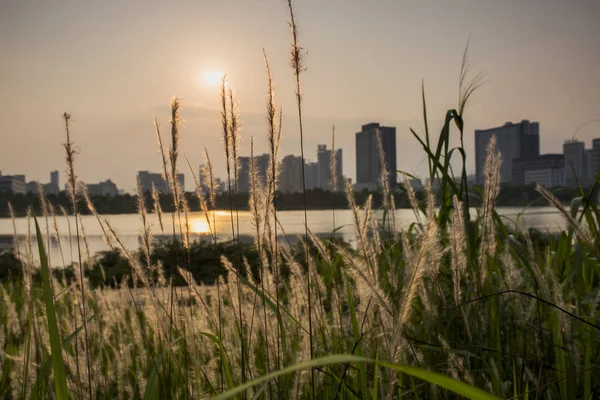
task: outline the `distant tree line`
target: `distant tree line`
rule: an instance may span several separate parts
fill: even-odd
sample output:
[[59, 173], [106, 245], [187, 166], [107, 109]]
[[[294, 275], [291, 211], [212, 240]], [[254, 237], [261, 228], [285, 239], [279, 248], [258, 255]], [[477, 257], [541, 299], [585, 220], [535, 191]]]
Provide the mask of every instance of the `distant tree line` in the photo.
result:
[[[534, 185], [520, 186], [503, 185], [497, 200], [497, 206], [508, 206], [547, 205], [536, 190]], [[128, 214], [137, 212], [137, 197], [129, 194], [112, 196], [92, 196], [91, 199], [98, 213], [103, 214]], [[0, 217], [9, 217], [9, 201], [12, 206], [16, 216], [24, 216], [30, 206], [38, 215], [42, 212], [38, 194], [14, 194], [7, 192], [0, 192]], [[344, 209], [349, 207], [346, 192], [333, 192], [320, 189], [313, 189], [306, 192], [306, 205], [308, 209]], [[228, 210], [232, 203], [234, 209], [246, 210], [248, 206], [248, 193], [240, 193], [232, 198], [226, 192], [216, 196], [216, 209], [221, 210]], [[304, 209], [304, 195], [300, 193], [278, 193], [275, 202], [278, 210], [299, 210]], [[55, 211], [58, 215], [62, 206], [69, 214], [72, 209], [70, 199], [64, 191], [56, 195], [48, 195], [47, 199], [54, 207]], [[369, 195], [372, 195], [373, 207], [378, 209], [382, 204], [382, 192], [369, 192], [365, 190], [354, 194], [357, 204], [363, 204]], [[565, 204], [581, 193], [572, 189], [557, 188], [552, 190], [557, 198]], [[407, 208], [411, 206], [408, 197], [402, 188], [398, 187], [393, 191], [396, 208]], [[173, 210], [172, 195], [160, 195], [161, 208], [166, 212]], [[194, 193], [188, 192], [186, 197], [190, 210], [199, 211], [199, 201]], [[470, 205], [479, 206], [481, 188], [474, 186], [471, 190]], [[83, 214], [90, 214], [84, 201], [80, 200], [78, 206], [79, 211]], [[146, 206], [151, 210], [153, 202], [151, 196], [146, 194]], [[423, 199], [423, 193], [417, 192], [417, 199]]]

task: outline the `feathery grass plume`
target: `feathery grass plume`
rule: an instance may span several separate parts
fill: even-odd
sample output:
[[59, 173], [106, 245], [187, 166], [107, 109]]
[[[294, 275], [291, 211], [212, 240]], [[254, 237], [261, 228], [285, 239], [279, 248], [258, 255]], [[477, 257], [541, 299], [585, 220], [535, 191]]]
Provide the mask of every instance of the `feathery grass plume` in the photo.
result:
[[500, 171], [501, 157], [500, 153], [496, 151], [496, 138], [494, 134], [489, 143], [487, 149], [487, 157], [484, 169], [484, 184], [483, 201], [482, 218], [483, 218], [481, 230], [482, 232], [480, 248], [480, 262], [479, 279], [478, 283], [480, 292], [482, 292], [486, 276], [486, 261], [494, 257], [496, 249], [496, 244], [495, 229], [493, 221], [493, 216], [495, 201], [500, 189]]
[[[83, 222], [82, 216], [80, 213], [79, 218], [79, 222], [81, 230], [81, 234], [82, 240], [84, 244], [85, 254], [86, 260], [84, 263], [88, 262], [86, 263], [91, 266], [91, 254], [89, 246], [88, 236], [87, 236]], [[86, 280], [83, 281], [79, 283], [81, 284], [85, 284]]]
[[[231, 170], [230, 137], [230, 126], [229, 114], [227, 104], [227, 98], [226, 89], [228, 86], [227, 75], [223, 75], [221, 82], [221, 88], [220, 92], [221, 100], [221, 119], [223, 134], [223, 141], [227, 165], [227, 170], [228, 180], [230, 180], [231, 173], [230, 168]], [[229, 191], [231, 192], [231, 187], [229, 187]], [[231, 186], [231, 183], [228, 184]]]
[[469, 75], [473, 67], [473, 64], [469, 55], [469, 40], [465, 47], [462, 60], [460, 72], [459, 83], [458, 111], [460, 116], [463, 116], [465, 108], [469, 99], [476, 90], [482, 86], [485, 82], [486, 72], [481, 71], [469, 80]]
[[134, 256], [130, 252], [113, 228], [106, 218], [102, 218], [104, 224], [115, 241], [120, 247], [126, 257], [130, 263], [133, 270], [135, 274], [132, 280], [135, 284], [136, 278], [141, 281], [145, 287], [150, 287], [147, 277], [143, 270]]
[[[278, 108], [275, 102], [275, 89], [266, 51], [263, 48], [263, 53], [267, 78], [267, 114], [266, 118], [268, 127], [267, 140], [269, 144], [270, 160], [267, 176], [268, 188], [266, 202], [266, 212], [265, 219], [270, 219], [270, 214], [273, 214], [273, 235], [269, 235], [270, 241], [269, 245], [271, 249], [271, 262], [274, 273], [278, 317], [281, 318], [279, 289], [280, 285], [280, 269], [278, 261], [279, 254], [278, 245], [277, 212], [276, 203], [276, 194], [278, 185], [279, 169], [279, 147], [281, 131], [281, 113], [279, 127], [277, 123], [277, 114]], [[277, 358], [276, 363], [279, 368], [281, 350], [277, 346]], [[279, 324], [277, 324], [278, 337], [282, 334]], [[286, 364], [285, 357], [282, 358], [284, 368]]]
[[182, 194], [180, 199], [181, 209], [183, 216], [184, 220], [183, 224], [184, 228], [183, 237], [183, 243], [184, 247], [187, 251], [188, 260], [187, 261], [189, 265], [190, 261], [190, 248], [191, 244], [190, 233], [190, 226], [189, 215], [190, 211], [187, 199], [185, 195], [182, 190]]
[[394, 236], [393, 237], [395, 238], [398, 231], [397, 229], [396, 212], [395, 198], [392, 194], [392, 196], [390, 196], [390, 206], [391, 210], [390, 211], [392, 219], [392, 232]]
[[421, 213], [418, 200], [417, 200], [415, 191], [406, 174], [402, 174], [403, 180], [403, 185], [408, 195], [412, 210], [415, 216], [415, 218], [419, 226], [423, 227], [423, 223], [421, 219]]
[[337, 161], [336, 157], [335, 136], [336, 129], [334, 123], [332, 129], [331, 149], [330, 158], [329, 162], [331, 162], [329, 166], [331, 175], [331, 188], [332, 192], [337, 192], [338, 185], [337, 176]]
[[254, 228], [254, 232], [253, 233], [256, 246], [259, 252], [262, 252], [261, 233], [261, 227], [263, 223], [263, 220], [266, 216], [265, 204], [263, 204], [264, 200], [263, 201], [264, 188], [260, 178], [257, 172], [256, 161], [254, 155], [254, 138], [251, 136], [250, 147], [249, 174], [249, 209], [252, 215], [252, 224]]
[[79, 186], [79, 192], [83, 198], [88, 209], [95, 217], [102, 231], [103, 235], [103, 239], [105, 243], [109, 246], [111, 250], [114, 250], [114, 246], [111, 240], [110, 236], [106, 230], [101, 217], [97, 212], [94, 205], [89, 196], [86, 184], [80, 183]]
[[[210, 219], [208, 206], [205, 194], [204, 193], [204, 188], [202, 184], [197, 177], [189, 161], [186, 156], [186, 159], [188, 166], [193, 178], [195, 186], [195, 191], [200, 207], [200, 208], [203, 213], [212, 239], [215, 239], [215, 235], [211, 219]], [[200, 171], [203, 176], [204, 172], [204, 165]]]
[[226, 87], [228, 86], [226, 78], [224, 74], [221, 84], [221, 120], [223, 131], [223, 141], [225, 153], [228, 188], [228, 194], [230, 206], [230, 215], [232, 238], [235, 239], [236, 235], [233, 214], [233, 197], [234, 193], [233, 190], [235, 183], [235, 181], [232, 186], [232, 168], [235, 168], [237, 161], [232, 161], [232, 144], [230, 122], [230, 116], [228, 111]]
[[171, 187], [170, 176], [169, 178], [167, 157], [165, 152], [165, 148], [162, 141], [162, 137], [160, 129], [160, 124], [155, 116], [153, 121], [155, 127], [157, 138], [157, 143], [159, 148], [159, 152], [161, 156], [163, 171], [164, 178], [166, 183], [169, 188]]
[[[77, 202], [78, 198], [77, 193], [78, 193], [77, 178], [74, 165], [75, 156], [77, 152], [71, 139], [69, 125], [71, 117], [70, 113], [64, 112], [63, 117], [65, 124], [66, 140], [63, 146], [65, 148], [67, 169], [66, 171], [67, 179], [67, 186], [73, 213], [75, 220], [77, 240], [77, 246], [79, 266], [79, 281], [84, 282], [84, 267], [82, 261], [80, 244], [79, 227]], [[82, 320], [82, 324], [84, 328], [86, 361], [89, 393], [89, 397], [93, 398], [92, 394], [93, 390], [92, 385], [89, 348], [88, 349], [89, 337], [87, 319], [87, 313], [85, 301], [86, 297], [84, 289], [84, 284], [81, 287], [81, 294], [82, 302], [81, 306]], [[78, 370], [78, 376], [81, 376], [79, 372]]]
[[201, 184], [203, 189], [207, 190], [208, 194], [208, 204], [210, 208], [214, 210], [216, 206], [216, 197], [214, 177], [212, 164], [206, 147], [204, 147], [205, 161], [206, 161], [203, 167], [201, 177]]
[[54, 207], [52, 203], [48, 202], [48, 211], [50, 215], [52, 218], [52, 224], [54, 235], [58, 245], [59, 250], [61, 257], [62, 265], [66, 267], [65, 261], [60, 234], [56, 217], [56, 213]]
[[365, 260], [354, 256], [347, 249], [339, 249], [339, 253], [350, 267], [349, 272], [354, 282], [359, 298], [366, 299], [373, 297], [378, 303], [387, 313], [386, 319], [390, 320], [394, 313], [392, 305], [393, 303], [382, 288], [379, 280], [377, 274], [372, 274]]
[[[380, 179], [382, 187], [383, 195], [383, 204], [384, 214], [388, 220], [389, 225], [389, 215], [388, 215], [390, 207], [390, 196], [389, 177], [389, 173], [387, 169], [383, 147], [382, 139], [380, 130], [378, 128], [376, 134], [376, 138], [379, 158], [380, 174]], [[385, 226], [385, 218], [383, 221], [384, 228]]]
[[313, 243], [319, 252], [319, 253], [323, 258], [328, 265], [333, 266], [333, 263], [329, 253], [326, 248], [325, 243], [315, 234], [309, 229], [309, 232], [312, 243]]
[[73, 213], [76, 213], [77, 204], [76, 200], [77, 190], [76, 181], [77, 183], [77, 177], [75, 173], [74, 164], [75, 155], [77, 154], [77, 151], [72, 140], [71, 141], [69, 126], [69, 121], [71, 118], [71, 114], [64, 112], [63, 117], [65, 122], [66, 138], [66, 142], [62, 145], [65, 149], [66, 153], [67, 170], [66, 168], [67, 182], [67, 187], [68, 193], [70, 197], [73, 208]]
[[361, 226], [359, 227], [360, 233], [365, 239], [366, 246], [365, 247], [366, 252], [362, 255], [369, 260], [369, 265], [371, 269], [371, 273], [375, 275], [377, 274], [377, 265], [376, 256], [371, 244], [367, 239], [369, 230], [369, 225], [373, 219], [372, 206], [372, 194], [370, 194], [365, 201], [362, 207], [363, 213], [363, 217], [361, 222]]
[[553, 207], [557, 209], [565, 221], [569, 229], [573, 230], [577, 237], [578, 237], [588, 245], [589, 245], [591, 249], [595, 248], [598, 244], [594, 244], [593, 240], [590, 236], [581, 226], [571, 215], [564, 207], [558, 199], [550, 192], [542, 186], [538, 184], [536, 187], [536, 191], [538, 191]]
[[32, 240], [31, 229], [32, 211], [31, 206], [28, 206], [26, 215], [27, 219], [27, 236], [25, 249], [26, 251], [27, 265], [30, 273], [33, 273], [33, 261]]
[[143, 244], [142, 248], [146, 263], [146, 267], [151, 271], [153, 270], [151, 259], [152, 249], [152, 242], [153, 238], [150, 225], [147, 220], [147, 210], [145, 200], [145, 196], [141, 186], [141, 183], [138, 177], [136, 186], [137, 198], [137, 205], [138, 213], [140, 217], [142, 225], [140, 233], [141, 233], [141, 239]]
[[179, 193], [179, 187], [175, 184], [178, 182], [177, 175], [177, 164], [179, 153], [179, 140], [180, 142], [179, 126], [181, 119], [179, 113], [180, 102], [178, 98], [173, 97], [171, 101], [171, 117], [170, 121], [171, 127], [171, 143], [169, 151], [169, 157], [171, 170], [172, 190], [176, 207], [178, 207]]
[[460, 304], [462, 300], [461, 280], [466, 271], [467, 264], [467, 260], [465, 252], [465, 245], [466, 241], [464, 227], [465, 226], [463, 213], [462, 204], [456, 195], [453, 199], [454, 209], [450, 217], [450, 223], [449, 240], [451, 255], [451, 265], [454, 289], [454, 299], [456, 305]]
[[[423, 238], [414, 264], [409, 266], [406, 270], [406, 284], [403, 289], [403, 293], [398, 314], [393, 341], [395, 346], [391, 355], [393, 360], [398, 361], [399, 351], [399, 345], [402, 341], [400, 333], [402, 328], [409, 320], [413, 311], [413, 301], [422, 282], [423, 277], [427, 270], [428, 264], [433, 260], [442, 258], [439, 254], [442, 250], [439, 245], [439, 231], [436, 219], [433, 215], [428, 217], [427, 229]], [[434, 200], [433, 193], [429, 184], [425, 186], [428, 193], [428, 207], [431, 211], [434, 207], [430, 205]], [[435, 266], [428, 265], [431, 269]]]
[[276, 213], [274, 201], [275, 201], [275, 194], [277, 190], [279, 173], [279, 164], [278, 160], [281, 131], [281, 122], [278, 126], [277, 119], [277, 112], [278, 108], [274, 100], [274, 85], [272, 81], [271, 71], [265, 54], [265, 62], [268, 78], [268, 96], [267, 107], [268, 139], [270, 156], [270, 160], [268, 172], [269, 190], [270, 195], [268, 200], [272, 207], [272, 211]]
[[164, 236], [164, 228], [162, 216], [163, 216], [163, 212], [160, 203], [160, 194], [156, 188], [156, 187], [153, 181], [152, 184], [152, 190], [153, 210], [157, 215], [161, 231], [161, 232]]
[[229, 145], [230, 147], [230, 152], [232, 159], [232, 165], [237, 193], [239, 164], [239, 151], [241, 143], [239, 132], [241, 125], [238, 119], [239, 115], [238, 107], [233, 94], [233, 89], [229, 87], [228, 93], [230, 108], [229, 107], [230, 117], [229, 121], [230, 137]]

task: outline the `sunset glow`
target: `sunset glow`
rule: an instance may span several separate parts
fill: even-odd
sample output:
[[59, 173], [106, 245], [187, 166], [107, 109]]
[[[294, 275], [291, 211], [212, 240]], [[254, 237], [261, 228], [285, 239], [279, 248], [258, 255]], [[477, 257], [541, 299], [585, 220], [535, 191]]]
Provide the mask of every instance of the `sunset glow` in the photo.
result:
[[216, 86], [220, 85], [225, 74], [223, 71], [217, 70], [210, 70], [203, 73], [203, 80], [206, 85], [212, 86]]

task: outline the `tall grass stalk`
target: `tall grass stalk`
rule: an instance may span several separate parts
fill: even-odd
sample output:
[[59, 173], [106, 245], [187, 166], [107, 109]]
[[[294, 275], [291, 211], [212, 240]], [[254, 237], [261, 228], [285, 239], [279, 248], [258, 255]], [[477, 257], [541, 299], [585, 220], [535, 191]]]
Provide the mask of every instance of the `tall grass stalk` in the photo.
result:
[[[305, 261], [307, 268], [309, 261], [309, 250], [308, 246], [309, 242], [307, 210], [306, 189], [304, 146], [304, 138], [302, 112], [302, 97], [300, 76], [305, 71], [304, 60], [304, 49], [299, 46], [298, 39], [298, 32], [294, 16], [292, 1], [288, 0], [288, 4], [290, 19], [289, 25], [290, 25], [292, 37], [291, 52], [291, 66], [295, 77], [296, 91], [295, 91], [297, 107], [300, 138], [300, 148], [302, 164], [302, 184], [304, 208], [304, 217], [305, 233], [304, 237], [306, 258]], [[310, 352], [310, 358], [312, 359], [314, 355], [313, 339], [312, 314], [311, 282], [310, 273], [307, 276], [307, 301], [309, 330]], [[312, 398], [315, 398], [315, 372], [312, 367], [310, 371], [311, 377], [311, 392]]]
[[[92, 399], [92, 384], [89, 349], [89, 336], [87, 320], [86, 299], [84, 273], [84, 266], [82, 262], [80, 239], [79, 216], [79, 211], [77, 206], [78, 198], [78, 187], [77, 178], [75, 171], [74, 163], [76, 152], [74, 145], [70, 135], [69, 123], [71, 116], [68, 112], [64, 112], [63, 117], [65, 123], [66, 141], [64, 144], [66, 155], [67, 171], [66, 169], [68, 193], [70, 197], [73, 215], [75, 220], [75, 225], [77, 245], [78, 263], [81, 298], [81, 314], [85, 337], [84, 344], [86, 359], [89, 398]], [[80, 376], [79, 363], [77, 360], [78, 375]]]

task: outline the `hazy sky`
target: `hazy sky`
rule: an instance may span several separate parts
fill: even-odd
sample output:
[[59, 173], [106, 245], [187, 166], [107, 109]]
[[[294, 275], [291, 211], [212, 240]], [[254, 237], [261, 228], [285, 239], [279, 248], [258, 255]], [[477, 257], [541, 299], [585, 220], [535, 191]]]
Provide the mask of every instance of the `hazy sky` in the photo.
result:
[[[161, 170], [151, 118], [156, 115], [167, 129], [169, 100], [173, 94], [182, 98], [182, 149], [195, 167], [203, 161], [202, 147], [207, 146], [218, 175], [225, 176], [218, 112], [218, 86], [205, 83], [203, 75], [212, 70], [226, 71], [239, 101], [243, 135], [242, 154], [249, 154], [250, 135], [257, 140], [257, 152], [267, 151], [265, 112], [266, 84], [261, 48], [266, 48], [275, 78], [277, 102], [284, 108], [284, 122], [281, 155], [300, 153], [292, 74], [289, 65], [289, 32], [286, 0], [107, 1], [83, 0], [66, 1], [0, 0], [0, 170], [5, 174], [25, 173], [28, 179], [49, 180], [49, 170], [59, 169], [64, 183], [63, 126], [60, 115], [65, 111], [72, 113], [72, 135], [81, 152], [75, 162], [79, 177], [90, 183], [110, 178], [129, 192], [134, 186], [136, 170]], [[295, 0], [301, 45], [308, 50], [306, 73], [302, 76], [306, 120], [305, 155], [315, 160], [317, 143], [330, 144], [331, 124], [337, 124], [336, 144], [344, 150], [343, 174], [355, 179], [355, 135], [361, 124], [376, 121], [397, 127], [398, 169], [419, 173], [424, 172], [424, 155], [407, 128], [421, 126], [420, 84], [425, 81], [431, 126], [438, 132], [446, 109], [456, 106], [459, 70], [463, 50], [468, 38], [475, 69], [487, 72], [487, 83], [475, 94], [466, 113], [466, 140], [470, 171], [474, 166], [473, 130], [528, 118], [540, 122], [542, 152], [562, 152], [562, 142], [582, 123], [600, 116], [600, 1], [594, 0], [457, 0], [453, 1], [379, 0]], [[600, 137], [600, 122], [582, 128], [576, 136], [589, 146], [592, 137]], [[190, 171], [181, 163], [188, 191], [192, 188]]]

